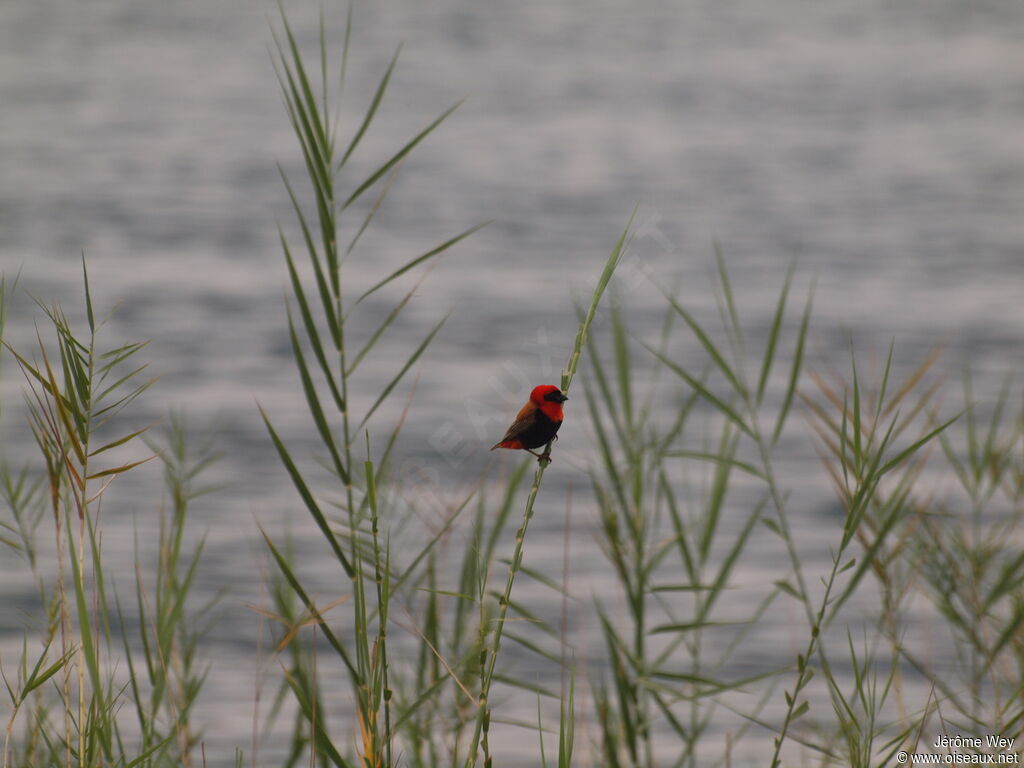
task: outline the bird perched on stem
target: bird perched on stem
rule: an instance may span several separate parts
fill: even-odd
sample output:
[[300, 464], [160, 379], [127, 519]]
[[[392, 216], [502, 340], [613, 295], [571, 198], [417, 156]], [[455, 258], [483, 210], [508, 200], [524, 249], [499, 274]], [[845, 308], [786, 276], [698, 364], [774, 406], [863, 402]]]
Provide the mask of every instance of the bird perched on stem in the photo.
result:
[[502, 439], [490, 449], [500, 448], [525, 450], [544, 461], [550, 461], [549, 453], [539, 454], [532, 450], [546, 445], [555, 438], [563, 420], [563, 403], [568, 399], [557, 386], [549, 385], [541, 385], [534, 388], [527, 403], [520, 411]]

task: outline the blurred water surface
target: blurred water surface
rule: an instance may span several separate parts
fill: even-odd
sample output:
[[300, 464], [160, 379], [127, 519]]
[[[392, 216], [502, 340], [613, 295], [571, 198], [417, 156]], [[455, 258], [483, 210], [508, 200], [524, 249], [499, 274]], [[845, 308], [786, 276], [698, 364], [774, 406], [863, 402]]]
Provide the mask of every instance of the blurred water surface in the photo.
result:
[[[576, 327], [571, 297], [586, 293], [637, 200], [640, 229], [631, 251], [635, 272], [618, 287], [637, 336], [652, 336], [663, 306], [657, 286], [675, 284], [692, 312], [714, 325], [712, 242], [723, 248], [753, 339], [763, 338], [787, 263], [799, 256], [798, 289], [816, 280], [812, 359], [842, 365], [849, 340], [883, 358], [892, 338], [905, 366], [922, 361], [934, 344], [946, 345], [941, 366], [955, 378], [966, 364], [975, 373], [975, 394], [989, 400], [1009, 371], [1021, 372], [1024, 307], [1024, 5], [993, 0], [830, 3], [772, 2], [418, 2], [357, 3], [345, 127], [351, 131], [397, 43], [405, 43], [390, 93], [348, 179], [359, 180], [451, 103], [467, 99], [452, 118], [405, 163], [384, 209], [349, 271], [352, 294], [371, 285], [390, 269], [475, 223], [493, 222], [440, 262], [356, 387], [356, 410], [367, 405], [436, 318], [453, 313], [421, 366], [402, 451], [433, 471], [453, 498], [495, 457], [486, 452], [531, 384], [556, 380]], [[243, 604], [260, 600], [261, 558], [254, 521], [295, 531], [299, 547], [325, 560], [309, 569], [328, 589], [337, 579], [271, 451], [254, 407], [261, 401], [300, 456], [313, 446], [283, 322], [285, 278], [274, 218], [291, 225], [276, 162], [297, 180], [303, 173], [268, 56], [273, 5], [238, 0], [99, 1], [80, 4], [38, 0], [0, 4], [0, 267], [40, 299], [80, 306], [80, 252], [88, 255], [97, 307], [119, 307], [108, 325], [113, 338], [152, 339], [147, 355], [161, 381], [130, 417], [139, 425], [181, 407], [198, 432], [213, 431], [224, 456], [209, 478], [227, 489], [196, 504], [196, 535], [209, 531], [199, 597], [229, 589], [208, 648], [213, 664], [197, 717], [206, 727], [209, 765], [229, 765], [235, 746], [248, 749], [252, 727], [256, 618]], [[562, 557], [564, 487], [586, 487], [587, 431], [570, 417], [526, 558], [558, 574]], [[159, 471], [127, 477], [106, 509], [104, 546], [109, 565], [131, 579], [135, 529], [153, 531]], [[810, 440], [791, 442], [779, 464], [805, 499], [809, 567], [824, 567], [833, 539], [827, 486], [807, 483], [807, 462], [816, 461]], [[588, 502], [577, 492], [572, 573], [583, 598], [609, 577], [592, 536]], [[3, 647], [17, 648], [32, 594], [18, 562], [5, 557]], [[20, 377], [6, 364], [2, 376], [4, 455], [14, 462], [28, 457], [18, 409]], [[781, 612], [749, 657], [751, 668], [793, 656], [792, 616]], [[785, 562], [771, 548], [744, 565], [741, 580], [758, 585], [785, 576]], [[24, 347], [34, 339], [30, 300], [22, 293], [11, 310], [10, 340]], [[285, 4], [301, 41], [316, 45], [316, 8], [310, 2]], [[371, 329], [410, 282], [367, 301], [365, 326]], [[522, 600], [558, 611], [557, 599], [524, 581]], [[576, 643], [599, 649], [583, 607]], [[441, 425], [459, 442], [456, 458], [437, 449]], [[405, 403], [402, 392], [378, 420], [383, 431]], [[328, 4], [328, 19], [338, 41], [345, 9]], [[514, 729], [502, 737], [510, 751], [524, 739]], [[582, 392], [570, 404], [570, 416], [583, 413]], [[511, 717], [533, 718], [530, 700]]]

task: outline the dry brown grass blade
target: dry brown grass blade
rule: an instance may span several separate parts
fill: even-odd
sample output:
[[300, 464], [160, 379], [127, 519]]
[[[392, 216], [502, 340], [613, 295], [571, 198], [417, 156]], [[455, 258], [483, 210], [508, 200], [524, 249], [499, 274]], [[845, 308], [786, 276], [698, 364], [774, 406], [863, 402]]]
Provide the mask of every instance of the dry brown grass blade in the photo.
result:
[[321, 609], [317, 608], [315, 612], [306, 611], [305, 616], [296, 622], [290, 620], [263, 607], [247, 603], [246, 607], [257, 614], [288, 628], [287, 632], [275, 647], [275, 653], [281, 653], [292, 641], [301, 629], [305, 627], [324, 624], [324, 615], [333, 609], [351, 600], [351, 595], [346, 595], [330, 603]]
[[[903, 384], [892, 397], [889, 404], [885, 406], [882, 415], [889, 415], [917, 385], [940, 357], [943, 350], [942, 346], [935, 346], [926, 358], [908, 377]], [[927, 398], [921, 400], [930, 399], [941, 383], [941, 378], [926, 391]]]
[[404, 629], [411, 634], [415, 634], [429, 649], [445, 669], [449, 676], [470, 702], [475, 706], [479, 706], [479, 702], [457, 676], [452, 668], [443, 656], [415, 624], [408, 625], [395, 621], [396, 624]]

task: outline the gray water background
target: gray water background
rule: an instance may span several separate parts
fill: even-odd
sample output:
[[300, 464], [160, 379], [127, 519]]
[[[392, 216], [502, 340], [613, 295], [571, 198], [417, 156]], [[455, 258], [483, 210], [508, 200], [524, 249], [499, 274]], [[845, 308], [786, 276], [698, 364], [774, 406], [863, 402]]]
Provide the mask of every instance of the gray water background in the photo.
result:
[[[953, 380], [969, 365], [978, 399], [990, 403], [1007, 373], [1021, 370], [1024, 329], [1024, 5], [1004, 2], [874, 2], [812, 5], [796, 2], [442, 2], [357, 3], [345, 129], [352, 130], [396, 44], [405, 43], [390, 93], [349, 178], [361, 178], [448, 105], [467, 99], [449, 121], [406, 162], [349, 275], [355, 295], [410, 257], [480, 221], [493, 222], [445, 257], [423, 285], [354, 394], [364, 408], [434, 321], [452, 313], [421, 366], [401, 456], [434, 474], [441, 497], [455, 499], [496, 456], [486, 452], [532, 384], [556, 380], [576, 327], [571, 297], [585, 295], [635, 203], [641, 228], [619, 293], [638, 337], [653, 338], [664, 305], [657, 287], [675, 284], [692, 312], [714, 326], [713, 242], [720, 243], [753, 339], [763, 339], [786, 266], [798, 256], [797, 296], [816, 283], [810, 360], [823, 368], [843, 366], [850, 339], [866, 357], [883, 358], [892, 338], [904, 371], [944, 344], [940, 369]], [[245, 604], [259, 602], [267, 567], [254, 522], [293, 533], [310, 575], [330, 600], [338, 577], [270, 449], [254, 405], [261, 402], [299, 456], [309, 457], [314, 447], [283, 324], [285, 279], [274, 217], [291, 225], [276, 162], [296, 179], [303, 173], [268, 56], [273, 5], [233, 0], [68, 3], [38, 0], [0, 4], [0, 267], [36, 297], [80, 307], [80, 252], [87, 253], [97, 307], [118, 307], [108, 326], [112, 338], [152, 339], [146, 355], [160, 381], [130, 417], [139, 426], [180, 407], [198, 434], [211, 432], [224, 456], [209, 478], [227, 489], [196, 503], [194, 535], [208, 535], [197, 598], [228, 590], [206, 648], [213, 665], [195, 717], [205, 729], [209, 765], [230, 765], [235, 746], [249, 750], [258, 620]], [[584, 469], [593, 459], [584, 418], [568, 419], [527, 553], [528, 562], [557, 575], [561, 570], [566, 486], [575, 484], [572, 580], [582, 598], [603, 590], [608, 574], [594, 540]], [[153, 533], [160, 473], [154, 468], [125, 479], [105, 510], [104, 550], [110, 568], [130, 586], [136, 531]], [[780, 465], [798, 497], [809, 569], [824, 569], [838, 518], [824, 477], [807, 481], [814, 445], [807, 436], [787, 443]], [[0, 632], [5, 664], [18, 652], [23, 625], [38, 619], [22, 564], [6, 552]], [[740, 663], [755, 669], [793, 657], [800, 613], [781, 609]], [[19, 410], [21, 379], [8, 359], [0, 378], [5, 458], [16, 463], [29, 457]], [[767, 538], [737, 576], [740, 587], [785, 577], [785, 561]], [[508, 761], [530, 766], [536, 738], [507, 727], [496, 737]], [[31, 302], [21, 293], [11, 310], [9, 339], [24, 348], [34, 337]], [[301, 41], [315, 45], [316, 8], [306, 3], [286, 4]], [[558, 597], [525, 580], [518, 595], [545, 615], [558, 617]], [[578, 609], [576, 643], [583, 659], [600, 646], [586, 605]], [[368, 328], [412, 285], [408, 280], [366, 304]], [[530, 721], [534, 701], [512, 698], [505, 714]], [[513, 650], [517, 675], [551, 675]], [[380, 435], [394, 422], [408, 386], [379, 418]], [[327, 15], [337, 40], [344, 9], [330, 4]], [[681, 359], [699, 359], [696, 344], [679, 342]], [[568, 413], [583, 414], [581, 391]], [[764, 741], [745, 741], [754, 757]]]

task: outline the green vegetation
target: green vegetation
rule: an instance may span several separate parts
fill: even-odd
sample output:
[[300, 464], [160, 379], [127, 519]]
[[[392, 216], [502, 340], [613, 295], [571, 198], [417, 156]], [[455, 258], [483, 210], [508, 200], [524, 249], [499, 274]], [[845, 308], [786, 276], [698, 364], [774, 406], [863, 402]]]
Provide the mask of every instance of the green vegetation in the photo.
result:
[[[52, 349], [41, 338], [36, 353], [24, 355], [7, 346], [24, 375], [29, 422], [42, 463], [16, 471], [4, 464], [0, 473], [6, 512], [4, 545], [21, 554], [38, 588], [44, 624], [27, 633], [16, 669], [5, 663], [3, 674], [12, 709], [6, 725], [4, 765], [191, 765], [196, 742], [190, 711], [204, 679], [197, 651], [202, 632], [196, 629], [204, 611], [185, 605], [203, 547], [188, 554], [182, 545], [191, 500], [201, 491], [191, 483], [212, 457], [191, 453], [181, 420], [173, 419], [162, 437], [149, 443], [151, 455], [133, 460], [111, 458], [136, 448], [145, 431], [117, 432], [119, 417], [153, 382], [143, 378], [147, 365], [135, 361], [146, 344], [130, 343], [104, 349], [91, 302], [88, 275], [83, 266], [87, 332], [77, 334], [60, 308], [40, 306], [50, 324]], [[133, 613], [124, 608], [103, 567], [100, 511], [105, 493], [118, 477], [154, 457], [163, 462], [169, 503], [161, 506], [157, 563], [137, 562]], [[51, 522], [55, 557], [42, 557], [38, 552], [44, 522]], [[20, 721], [23, 738], [13, 736]], [[117, 667], [127, 668], [128, 675], [117, 675]]]
[[[815, 373], [804, 364], [813, 307], [810, 290], [793, 311], [793, 269], [786, 274], [770, 326], [753, 336], [718, 255], [719, 323], [697, 316], [677, 293], [666, 293], [660, 336], [651, 344], [634, 337], [612, 277], [630, 243], [630, 223], [612, 249], [585, 309], [560, 382], [567, 393], [579, 373], [585, 404], [571, 415], [586, 420], [595, 447], [582, 505], [596, 512], [598, 537], [615, 590], [581, 595], [551, 572], [529, 564], [529, 527], [550, 460], [517, 462], [495, 499], [480, 483], [415, 548], [391, 546], [391, 534], [416, 519], [395, 466], [403, 422], [380, 427], [378, 411], [426, 355], [445, 318], [430, 327], [365, 410], [350, 408], [350, 386], [407, 305], [411, 291], [375, 326], [365, 327], [361, 301], [393, 281], [422, 267], [477, 229], [457, 234], [354, 294], [346, 277], [400, 162], [453, 112], [449, 108], [360, 180], [350, 182], [348, 162], [371, 127], [395, 67], [396, 52], [352, 137], [341, 141], [334, 116], [349, 55], [350, 21], [335, 78], [324, 24], [313, 68], [284, 20], [276, 45], [277, 72], [305, 165], [309, 194], [284, 177], [302, 244], [280, 237], [291, 293], [287, 324], [298, 380], [323, 455], [308, 468], [276, 431], [272, 407], [257, 411], [305, 510], [321, 533], [324, 563], [333, 562], [342, 595], [322, 602], [296, 566], [289, 543], [262, 533], [275, 573], [268, 587], [280, 687], [263, 730], [289, 730], [282, 764], [372, 768], [505, 765], [523, 758], [497, 745], [495, 726], [519, 728], [536, 742], [541, 764], [559, 766], [888, 765], [899, 750], [924, 751], [937, 734], [1024, 736], [1024, 455], [1024, 415], [1011, 382], [986, 412], [973, 400], [967, 375], [959, 408], [942, 404], [943, 381], [933, 373], [935, 354], [904, 375], [892, 348], [874, 377], [852, 352], [847, 375]], [[20, 557], [37, 587], [42, 623], [27, 625], [20, 658], [1, 660], [9, 703], [3, 766], [165, 766], [226, 764], [229, 757], [206, 755], [192, 705], [204, 695], [203, 627], [217, 611], [190, 598], [203, 547], [185, 545], [191, 502], [209, 490], [200, 478], [216, 457], [209, 447], [194, 448], [180, 416], [159, 436], [118, 427], [138, 397], [149, 396], [143, 342], [104, 347], [84, 265], [84, 329], [75, 328], [60, 308], [40, 305], [47, 322], [33, 351], [2, 347], [22, 374], [37, 461], [20, 469], [0, 467], [0, 546]], [[117, 591], [127, 577], [104, 569], [101, 502], [125, 474], [151, 459], [165, 466], [156, 561], [139, 558], [128, 598]], [[835, 514], [815, 522], [828, 541], [825, 572], [809, 565], [808, 504], [780, 466], [780, 445], [810, 422], [824, 479], [835, 488]], [[569, 607], [594, 614], [600, 647], [577, 660], [565, 624]], [[516, 597], [520, 575], [550, 590], [563, 605], [560, 625]], [[510, 642], [561, 684], [533, 683], [506, 673]], [[537, 722], [510, 721], [497, 694], [515, 689], [536, 699]], [[745, 584], [741, 563], [771, 554], [772, 584]], [[763, 639], [769, 616], [781, 611], [792, 618], [788, 639]], [[326, 679], [347, 681], [346, 710], [328, 707]], [[921, 654], [921, 622], [941, 654]], [[683, 361], [681, 335], [703, 355]], [[356, 219], [354, 203], [371, 194], [376, 201]], [[10, 289], [0, 285], [0, 333]], [[232, 762], [249, 766], [256, 758], [239, 751]]]

